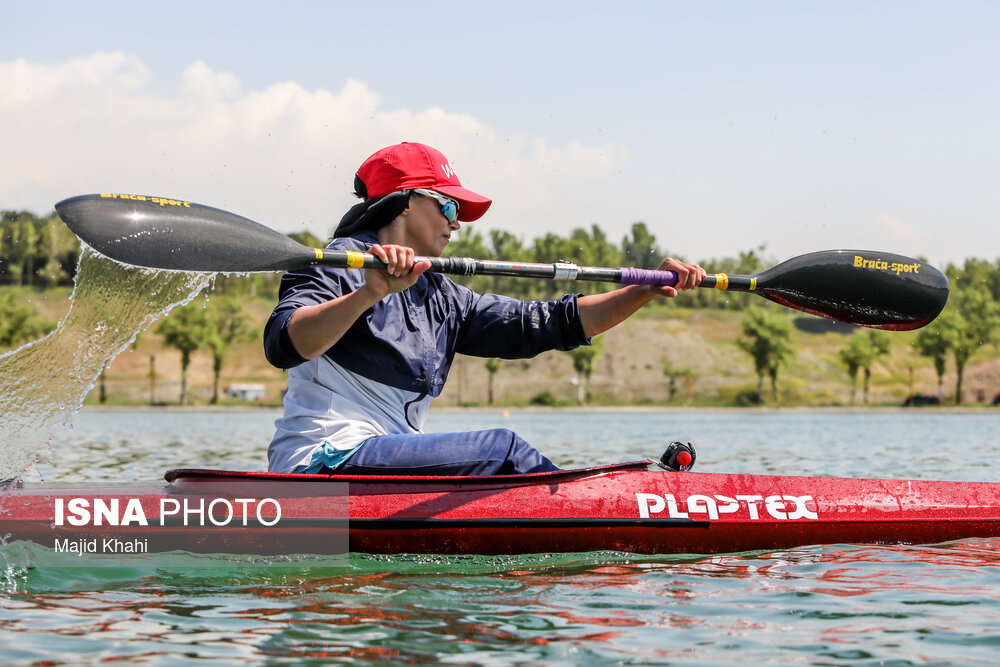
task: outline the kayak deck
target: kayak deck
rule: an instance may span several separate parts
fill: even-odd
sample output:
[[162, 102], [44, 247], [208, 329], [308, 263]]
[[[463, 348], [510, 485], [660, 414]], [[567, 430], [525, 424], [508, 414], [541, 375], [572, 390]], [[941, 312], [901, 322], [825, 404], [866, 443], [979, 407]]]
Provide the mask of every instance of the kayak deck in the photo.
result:
[[[647, 460], [547, 473], [488, 477], [384, 477], [241, 472], [186, 469], [168, 471], [166, 488], [12, 490], [0, 513], [0, 532], [53, 547], [53, 540], [112, 535], [146, 539], [150, 551], [181, 549], [190, 551], [273, 555], [358, 552], [375, 553], [506, 554], [611, 550], [640, 553], [725, 553], [834, 543], [931, 544], [966, 538], [1000, 536], [1000, 483], [832, 478], [652, 471]], [[133, 506], [132, 521], [125, 521], [128, 505]], [[145, 525], [135, 519], [141, 512]]]

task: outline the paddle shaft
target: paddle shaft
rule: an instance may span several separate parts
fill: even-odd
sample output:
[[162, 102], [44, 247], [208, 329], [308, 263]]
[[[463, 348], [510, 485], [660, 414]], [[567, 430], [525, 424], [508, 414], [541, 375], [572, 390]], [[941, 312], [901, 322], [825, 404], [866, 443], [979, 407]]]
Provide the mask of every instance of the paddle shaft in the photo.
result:
[[[431, 272], [463, 276], [482, 275], [523, 277], [527, 278], [608, 282], [629, 285], [659, 285], [674, 286], [678, 276], [672, 271], [647, 270], [628, 267], [615, 268], [599, 267], [584, 267], [568, 262], [544, 263], [527, 263], [455, 257], [430, 257], [416, 256], [414, 262], [429, 262]], [[336, 268], [385, 268], [385, 263], [371, 254], [346, 251], [336, 251], [315, 249], [316, 257], [310, 264], [328, 266]]]
[[[292, 270], [318, 265], [354, 269], [385, 266], [381, 261], [367, 253], [312, 249], [258, 223], [226, 211], [185, 201], [137, 195], [94, 194], [77, 196], [58, 203], [55, 208], [71, 230], [95, 250], [124, 263], [158, 269], [235, 273]], [[950, 285], [943, 273], [921, 261], [890, 253], [861, 250], [827, 250], [795, 257], [752, 276], [717, 274], [704, 278], [701, 287], [753, 293], [789, 308], [867, 327], [903, 330], [918, 328], [933, 320], [946, 304]], [[431, 263], [431, 271], [463, 276], [496, 275], [546, 279], [595, 281], [632, 285], [676, 285], [675, 272], [632, 268], [581, 267], [566, 261], [544, 264], [460, 258], [420, 257]]]

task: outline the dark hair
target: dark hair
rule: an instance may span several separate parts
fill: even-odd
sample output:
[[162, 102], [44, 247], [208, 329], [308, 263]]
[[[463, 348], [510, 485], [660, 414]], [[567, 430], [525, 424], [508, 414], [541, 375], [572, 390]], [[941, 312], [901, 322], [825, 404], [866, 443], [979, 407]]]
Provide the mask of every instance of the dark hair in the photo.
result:
[[[344, 215], [334, 233], [334, 238], [351, 236], [362, 231], [375, 231], [389, 224], [408, 207], [411, 190], [401, 190], [384, 196], [367, 199], [355, 205]], [[364, 196], [360, 190], [366, 190], [360, 179], [355, 178], [356, 195]]]

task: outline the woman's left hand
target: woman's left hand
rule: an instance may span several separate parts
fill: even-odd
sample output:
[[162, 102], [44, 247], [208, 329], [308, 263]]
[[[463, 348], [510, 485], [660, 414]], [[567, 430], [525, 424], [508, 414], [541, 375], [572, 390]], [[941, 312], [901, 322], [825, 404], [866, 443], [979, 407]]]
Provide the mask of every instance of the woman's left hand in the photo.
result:
[[674, 258], [667, 258], [660, 264], [659, 271], [673, 271], [677, 276], [677, 283], [673, 286], [652, 286], [652, 290], [662, 296], [667, 297], [675, 297], [678, 292], [696, 288], [708, 274], [700, 265], [686, 263]]

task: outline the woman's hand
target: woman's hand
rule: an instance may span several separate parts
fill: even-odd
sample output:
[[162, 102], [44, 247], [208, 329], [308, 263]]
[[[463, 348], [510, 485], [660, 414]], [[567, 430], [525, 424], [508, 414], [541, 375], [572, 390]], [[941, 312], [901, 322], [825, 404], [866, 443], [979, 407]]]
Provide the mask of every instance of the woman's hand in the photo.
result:
[[696, 288], [706, 276], [707, 272], [697, 264], [688, 264], [674, 258], [667, 258], [660, 264], [659, 271], [672, 271], [679, 277], [674, 287], [662, 286], [650, 286], [651, 291], [659, 297], [674, 297], [680, 291]]
[[370, 249], [370, 253], [386, 263], [386, 268], [365, 269], [366, 282], [357, 290], [320, 304], [299, 307], [291, 315], [288, 326], [288, 335], [298, 354], [307, 359], [316, 358], [337, 343], [355, 321], [368, 309], [391, 293], [404, 290], [413, 285], [431, 263], [426, 261], [414, 263], [414, 250], [404, 246], [375, 244]]
[[581, 319], [586, 337], [592, 337], [604, 332], [625, 320], [647, 303], [655, 299], [677, 296], [678, 290], [687, 290], [696, 287], [707, 274], [701, 266], [685, 263], [673, 258], [668, 258], [661, 263], [659, 270], [667, 270], [675, 272], [678, 278], [676, 286], [632, 285], [602, 294], [585, 295], [578, 298], [578, 305]]
[[405, 290], [415, 284], [424, 271], [431, 266], [428, 261], [414, 263], [415, 254], [413, 249], [405, 246], [388, 244], [384, 245], [374, 244], [369, 248], [369, 253], [386, 263], [386, 268], [371, 268], [365, 270], [365, 285], [359, 290], [364, 290], [378, 301], [389, 294]]

